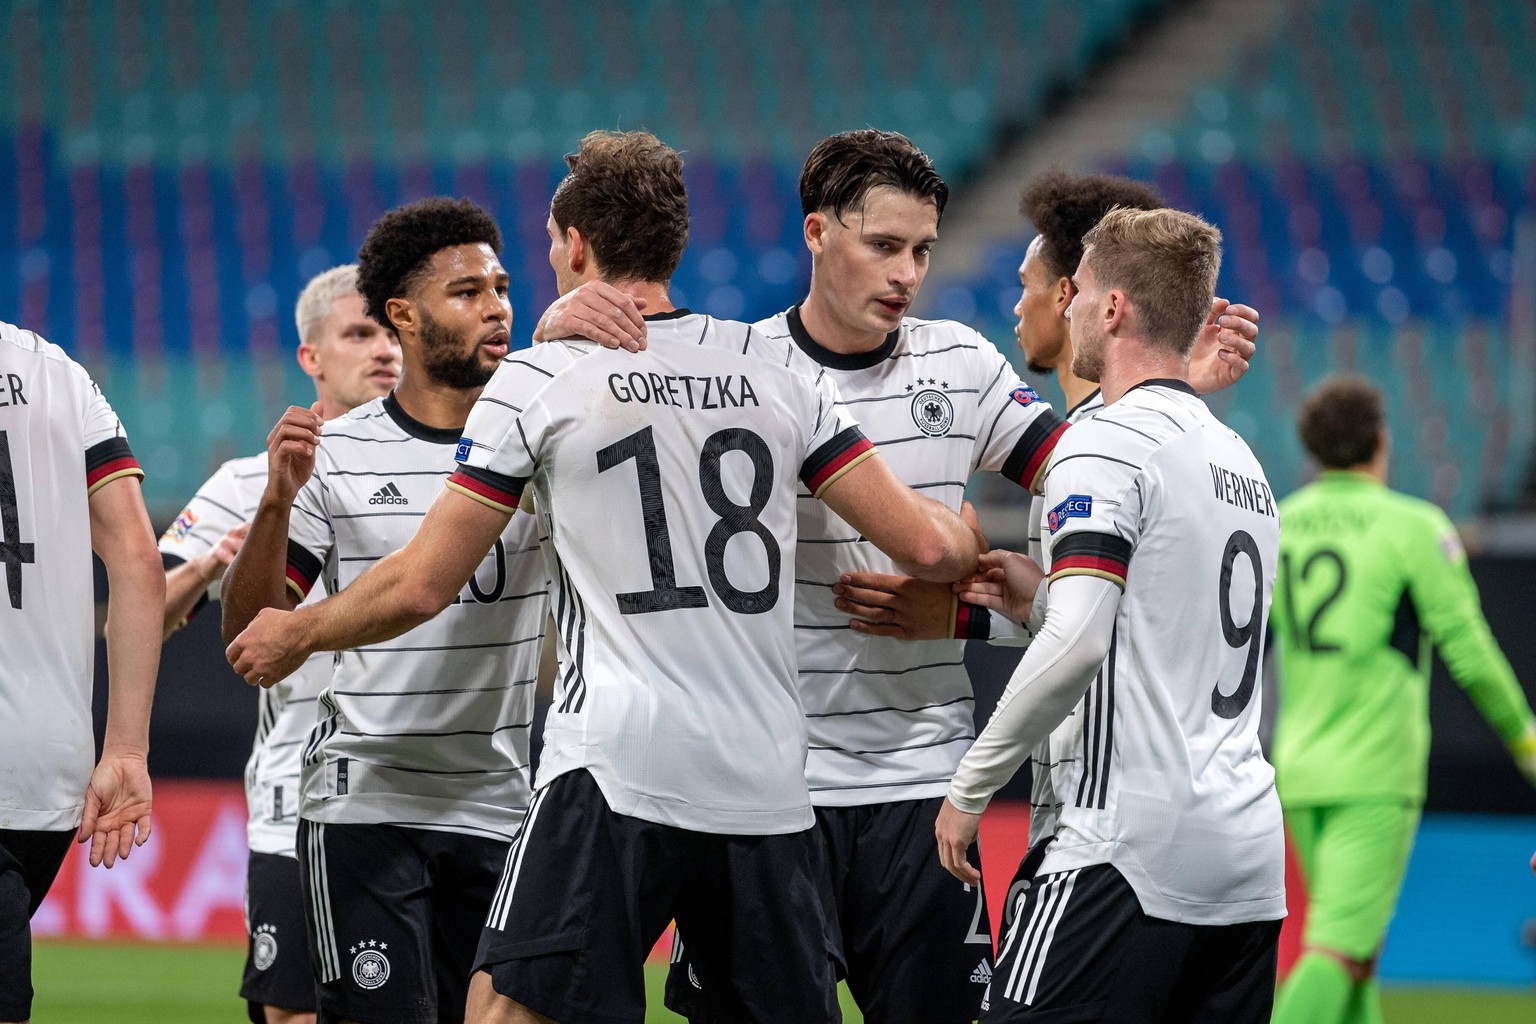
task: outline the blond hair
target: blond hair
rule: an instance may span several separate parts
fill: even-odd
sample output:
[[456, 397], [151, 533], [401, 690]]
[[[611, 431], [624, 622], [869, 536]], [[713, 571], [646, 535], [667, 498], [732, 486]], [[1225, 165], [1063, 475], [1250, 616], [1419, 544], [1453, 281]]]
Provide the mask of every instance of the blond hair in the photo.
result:
[[1198, 216], [1170, 209], [1143, 210], [1115, 207], [1084, 236], [1085, 260], [1091, 267], [1096, 282], [1103, 292], [1115, 289], [1124, 292], [1135, 312], [1143, 342], [1188, 355], [1210, 312], [1221, 261], [1221, 232]]
[[299, 294], [295, 310], [295, 319], [300, 343], [312, 343], [311, 336], [330, 313], [335, 300], [344, 296], [357, 293], [358, 268], [356, 264], [346, 264], [329, 269], [313, 277]]

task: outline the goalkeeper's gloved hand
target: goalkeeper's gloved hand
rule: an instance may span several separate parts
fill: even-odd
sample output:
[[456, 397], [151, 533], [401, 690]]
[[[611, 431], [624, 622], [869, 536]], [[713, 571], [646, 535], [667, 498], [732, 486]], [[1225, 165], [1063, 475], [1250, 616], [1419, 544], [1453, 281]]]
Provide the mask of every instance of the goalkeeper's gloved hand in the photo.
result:
[[1536, 786], [1536, 723], [1531, 723], [1521, 735], [1508, 744], [1508, 748], [1517, 766], [1532, 786]]

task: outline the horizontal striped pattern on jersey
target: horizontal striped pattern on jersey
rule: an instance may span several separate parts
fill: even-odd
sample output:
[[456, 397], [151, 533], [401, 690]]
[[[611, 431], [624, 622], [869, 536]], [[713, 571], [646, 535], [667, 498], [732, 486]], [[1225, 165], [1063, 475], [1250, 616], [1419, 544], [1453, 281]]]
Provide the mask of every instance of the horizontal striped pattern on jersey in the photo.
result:
[[1112, 863], [1131, 885], [1149, 916], [1195, 924], [1226, 924], [1284, 917], [1283, 841], [1273, 773], [1260, 750], [1258, 727], [1264, 626], [1277, 560], [1279, 525], [1271, 501], [1232, 500], [1238, 491], [1212, 488], [1216, 471], [1241, 480], [1256, 493], [1269, 493], [1262, 469], [1242, 439], [1216, 419], [1183, 381], [1149, 381], [1077, 425], [1064, 438], [1046, 473], [1044, 552], [1053, 581], [1071, 573], [1108, 577], [1124, 587], [1108, 655], [1075, 711], [1050, 737], [1051, 784], [1060, 807], [1054, 840], [1039, 871], [1044, 875], [1100, 863]]
[[17, 830], [67, 831], [80, 823], [86, 785], [95, 759], [91, 709], [95, 622], [89, 494], [120, 478], [142, 476], [116, 415], [88, 374], [61, 349], [30, 332], [0, 322], [0, 636], [4, 636], [0, 670], [0, 827]]
[[822, 488], [874, 451], [843, 410], [830, 378], [784, 341], [767, 340], [749, 326], [681, 312], [650, 320], [648, 350], [638, 355], [575, 342], [551, 342], [505, 359], [470, 416], [451, 487], [495, 507], [513, 507], [528, 490], [550, 544], [560, 668], [540, 766], [540, 788], [566, 771], [588, 769], [617, 813], [702, 832], [773, 835], [807, 829], [813, 820], [805, 782], [805, 721], [795, 688], [793, 617], [797, 496], [805, 484]]
[[[534, 690], [547, 605], [546, 578], [533, 517], [519, 515], [512, 520], [462, 592], [444, 612], [394, 640], [340, 652], [330, 686], [320, 694], [316, 720], [303, 751], [303, 817], [317, 822], [402, 825], [510, 839], [520, 822], [530, 795], [529, 741]], [[459, 430], [435, 430], [412, 419], [391, 394], [325, 424], [313, 476], [297, 497], [290, 518], [289, 580], [302, 590], [319, 576], [334, 593], [410, 540], [450, 474]]]
[[[252, 750], [245, 767], [244, 780], [248, 814], [248, 845], [252, 852], [295, 857], [295, 839], [301, 787], [301, 753], [306, 737], [315, 723], [317, 694], [329, 683], [336, 658], [330, 651], [313, 654], [298, 670], [273, 686], [258, 689], [258, 719]], [[188, 561], [212, 551], [228, 531], [253, 518], [268, 478], [268, 459], [264, 454], [227, 461], [202, 485], [160, 538], [159, 549], [168, 564]], [[305, 603], [323, 598], [323, 588], [315, 588]], [[218, 580], [214, 582], [208, 596], [217, 597]]]
[[[848, 629], [849, 616], [836, 608], [831, 589], [844, 571], [865, 571], [903, 575], [902, 569], [802, 488], [795, 576], [795, 621], [801, 698], [806, 710], [810, 746], [806, 771], [813, 802], [823, 806], [852, 806], [940, 796], [974, 736], [972, 688], [965, 669], [963, 640], [909, 642], [863, 635]], [[922, 494], [958, 510], [968, 478], [977, 470], [996, 471], [1025, 486], [1037, 480], [1066, 424], [1019, 377], [999, 350], [976, 332], [953, 322], [906, 319], [878, 350], [858, 355], [834, 353], [813, 341], [794, 309], [754, 326], [767, 339], [792, 346], [823, 368], [836, 383], [847, 409], [899, 478]], [[955, 625], [969, 634], [968, 616]]]

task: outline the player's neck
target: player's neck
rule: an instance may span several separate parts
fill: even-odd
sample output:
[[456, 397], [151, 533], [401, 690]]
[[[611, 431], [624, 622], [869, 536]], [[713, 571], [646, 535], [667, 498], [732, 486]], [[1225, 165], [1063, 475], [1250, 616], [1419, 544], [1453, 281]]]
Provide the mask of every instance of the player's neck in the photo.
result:
[[481, 392], [481, 388], [455, 388], [431, 380], [422, 368], [412, 368], [403, 374], [394, 392], [395, 399], [407, 415], [425, 426], [437, 429], [461, 429], [467, 421], [470, 411]]
[[627, 281], [623, 282], [609, 281], [609, 284], [637, 300], [644, 300], [642, 314], [646, 316], [673, 312], [677, 309], [670, 299], [669, 282]]
[[1347, 467], [1341, 471], [1366, 477], [1382, 484], [1386, 483], [1388, 463], [1386, 458], [1378, 456], [1370, 461]]
[[1057, 368], [1056, 372], [1065, 400], [1065, 410], [1069, 411], [1074, 409], [1090, 396], [1099, 388], [1098, 384], [1080, 377], [1071, 372], [1069, 361], [1067, 366]]
[[1128, 339], [1117, 340], [1111, 339], [1099, 385], [1106, 405], [1116, 402], [1137, 385], [1154, 379], [1189, 381], [1189, 360], [1165, 349], [1145, 345]]
[[829, 351], [840, 354], [861, 354], [875, 351], [885, 344], [888, 332], [862, 329], [839, 320], [832, 312], [827, 302], [813, 280], [812, 289], [799, 307], [800, 320], [806, 331], [817, 344]]

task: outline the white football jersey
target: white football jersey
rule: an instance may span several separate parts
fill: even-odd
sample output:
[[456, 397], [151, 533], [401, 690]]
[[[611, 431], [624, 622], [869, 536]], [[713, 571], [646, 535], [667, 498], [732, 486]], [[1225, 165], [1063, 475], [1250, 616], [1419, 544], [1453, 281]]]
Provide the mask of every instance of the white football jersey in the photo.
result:
[[450, 486], [498, 508], [513, 508], [526, 488], [533, 493], [554, 581], [561, 669], [546, 729], [538, 785], [578, 768], [590, 770], [614, 812], [697, 831], [738, 834], [774, 834], [805, 830], [814, 822], [805, 782], [805, 718], [796, 694], [793, 632], [797, 479], [814, 495], [874, 451], [841, 407], [833, 384], [790, 345], [763, 338], [746, 325], [682, 312], [650, 319], [648, 351], [637, 355], [580, 342], [551, 342], [507, 357], [472, 413]]
[[86, 371], [57, 346], [32, 333], [0, 322], [0, 578], [0, 636], [4, 637], [0, 666], [0, 829], [63, 831], [80, 825], [85, 791], [95, 760], [91, 702], [96, 623], [88, 495], [115, 478], [143, 475], [128, 446], [120, 422]]
[[[257, 729], [244, 777], [248, 814], [248, 846], [254, 852], [294, 857], [299, 800], [302, 746], [315, 722], [317, 694], [330, 682], [335, 659], [330, 651], [311, 656], [296, 672], [269, 688], [259, 688]], [[264, 454], [227, 461], [203, 484], [161, 537], [159, 547], [168, 566], [202, 556], [213, 549], [228, 531], [253, 518], [268, 478], [268, 457]], [[322, 588], [315, 588], [304, 603], [309, 604], [323, 596]], [[217, 598], [218, 580], [209, 589], [208, 597]]]
[[[338, 653], [332, 680], [319, 696], [318, 718], [304, 747], [301, 816], [323, 823], [392, 824], [511, 840], [531, 798], [529, 742], [540, 648], [548, 605], [546, 579], [531, 516], [513, 519], [452, 606], [394, 640]], [[434, 429], [411, 418], [390, 394], [325, 423], [312, 478], [298, 494], [290, 518], [288, 580], [304, 596], [322, 576], [332, 594], [349, 584], [382, 557], [406, 546], [452, 470], [457, 431]]]
[[1124, 587], [1107, 659], [1072, 717], [1051, 736], [1052, 786], [1063, 806], [1041, 874], [1110, 862], [1126, 877], [1148, 916], [1189, 923], [1224, 924], [1284, 917], [1284, 853], [1280, 806], [1258, 736], [1264, 627], [1278, 554], [1279, 522], [1263, 470], [1241, 438], [1217, 420], [1184, 382], [1153, 380], [1137, 386], [1117, 402], [1073, 427], [1058, 446], [1045, 479], [1044, 547], [1051, 581], [1082, 573], [1110, 579]]
[[[975, 736], [973, 691], [964, 664], [964, 639], [989, 635], [986, 610], [959, 604], [952, 639], [914, 642], [866, 635], [848, 629], [849, 614], [836, 609], [831, 588], [846, 571], [906, 574], [827, 507], [802, 490], [796, 563], [795, 618], [801, 700], [806, 707], [809, 741], [807, 780], [816, 806], [850, 806], [943, 796], [956, 767]], [[968, 478], [977, 470], [996, 471], [1027, 488], [1036, 482], [1066, 424], [1017, 374], [1000, 351], [977, 332], [954, 322], [904, 319], [879, 350], [855, 355], [831, 352], [809, 337], [795, 308], [753, 326], [770, 340], [794, 345], [821, 366], [836, 383], [847, 408], [902, 482], [958, 511]]]
[[[1053, 773], [1057, 767], [1050, 754], [1051, 742], [1049, 738], [1032, 756], [1030, 846], [1054, 832], [1062, 803], [1053, 782]], [[1037, 495], [1031, 502], [1028, 514], [1027, 555], [1043, 567], [1045, 559], [1042, 542], [1044, 501]], [[1092, 393], [1068, 411], [1066, 417], [1068, 424], [1075, 424], [1091, 416], [1104, 407], [1101, 391], [1095, 387]], [[1068, 748], [1072, 738], [1076, 738], [1076, 718], [1083, 708], [1081, 702], [1057, 731], [1067, 730]]]

